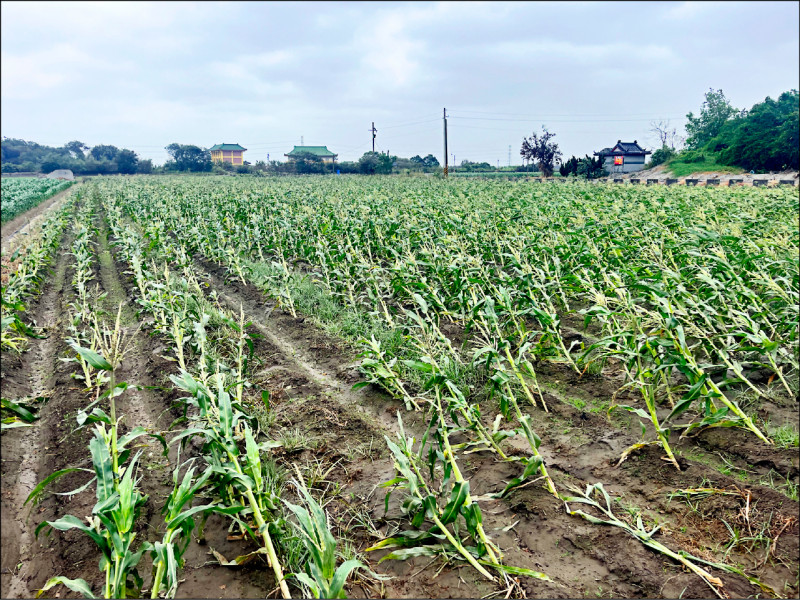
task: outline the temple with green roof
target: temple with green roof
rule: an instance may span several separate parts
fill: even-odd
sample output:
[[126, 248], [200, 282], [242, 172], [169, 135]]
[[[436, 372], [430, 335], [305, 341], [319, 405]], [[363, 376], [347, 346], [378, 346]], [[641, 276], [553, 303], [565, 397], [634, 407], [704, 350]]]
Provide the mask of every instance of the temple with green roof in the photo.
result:
[[212, 162], [224, 162], [236, 165], [243, 165], [243, 152], [248, 150], [237, 143], [233, 144], [222, 143], [224, 144], [217, 144], [210, 148]]
[[330, 163], [335, 161], [338, 155], [332, 152], [325, 146], [294, 146], [292, 151], [284, 155], [290, 160], [294, 160], [300, 155], [306, 153], [316, 156], [322, 159], [323, 163]]

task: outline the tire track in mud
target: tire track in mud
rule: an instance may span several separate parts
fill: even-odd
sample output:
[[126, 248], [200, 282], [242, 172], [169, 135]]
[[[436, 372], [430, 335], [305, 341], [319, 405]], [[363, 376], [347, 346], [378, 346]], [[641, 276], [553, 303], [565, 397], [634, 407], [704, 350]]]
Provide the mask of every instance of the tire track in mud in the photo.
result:
[[[368, 388], [352, 390], [352, 385], [362, 378], [357, 372], [355, 359], [347, 357], [334, 341], [314, 326], [306, 324], [304, 319], [296, 319], [280, 311], [275, 311], [271, 305], [264, 311], [264, 294], [251, 284], [242, 285], [239, 281], [227, 282], [217, 267], [206, 261], [197, 259], [195, 263], [201, 277], [207, 279], [220, 298], [235, 316], [243, 306], [245, 316], [275, 349], [285, 362], [337, 402], [345, 411], [351, 411], [353, 407], [357, 407], [371, 416], [369, 425], [383, 433], [396, 434], [399, 430], [395, 414], [397, 410], [406, 413], [402, 403]], [[265, 317], [258, 316], [268, 311]]]

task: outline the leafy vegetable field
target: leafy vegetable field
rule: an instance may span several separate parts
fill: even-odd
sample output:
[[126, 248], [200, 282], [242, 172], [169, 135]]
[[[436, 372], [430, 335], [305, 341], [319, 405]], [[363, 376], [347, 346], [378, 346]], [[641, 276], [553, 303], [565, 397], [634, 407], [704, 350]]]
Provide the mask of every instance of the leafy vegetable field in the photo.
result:
[[24, 178], [4, 178], [0, 192], [2, 208], [0, 212], [0, 222], [5, 223], [42, 202], [42, 201], [71, 186], [73, 182], [54, 179]]
[[502, 181], [347, 178], [119, 177], [86, 183], [33, 234], [3, 278], [2, 596], [23, 597], [36, 594], [96, 597], [797, 597], [800, 572], [798, 513], [799, 201], [796, 188], [668, 188]]

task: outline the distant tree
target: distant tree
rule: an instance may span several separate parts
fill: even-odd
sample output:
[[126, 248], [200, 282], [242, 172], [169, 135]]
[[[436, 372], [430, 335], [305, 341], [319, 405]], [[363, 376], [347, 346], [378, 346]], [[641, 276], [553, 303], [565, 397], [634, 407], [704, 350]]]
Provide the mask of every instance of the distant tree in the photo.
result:
[[153, 171], [153, 164], [151, 159], [139, 159], [137, 167], [137, 172], [141, 174], [151, 174]]
[[21, 153], [20, 149], [16, 148], [9, 144], [4, 141], [0, 147], [0, 159], [3, 163], [10, 162], [19, 157], [20, 157]]
[[560, 166], [559, 171], [562, 177], [566, 177], [570, 175], [577, 175], [577, 172], [579, 159], [573, 155], [570, 159], [565, 162]]
[[336, 164], [336, 169], [342, 174], [355, 174], [360, 173], [359, 166], [359, 162], [353, 161], [343, 161]]
[[107, 159], [111, 161], [116, 159], [119, 152], [118, 148], [112, 145], [98, 145], [91, 148], [90, 154], [94, 159], [99, 160]]
[[137, 172], [138, 162], [138, 158], [135, 152], [127, 149], [123, 149], [119, 153], [116, 160], [119, 172], [123, 174], [133, 174]]
[[90, 147], [79, 141], [75, 140], [68, 143], [64, 145], [64, 148], [68, 150], [75, 158], [81, 159], [85, 159], [84, 151], [89, 149]]
[[722, 130], [719, 135], [709, 142], [708, 148], [712, 150], [720, 150], [717, 160], [723, 164], [736, 165], [748, 170], [764, 170], [777, 171], [789, 169], [798, 169], [800, 146], [800, 96], [797, 90], [782, 93], [776, 101], [768, 97], [763, 102], [755, 104], [746, 115], [731, 121]]
[[41, 169], [43, 173], [49, 173], [53, 171], [57, 170], [61, 168], [61, 163], [56, 159], [47, 159], [41, 163]]
[[418, 155], [415, 155], [409, 159], [411, 162], [416, 163], [420, 165], [424, 165], [424, 159]]
[[577, 176], [592, 179], [603, 177], [608, 175], [608, 174], [603, 165], [603, 160], [599, 157], [596, 158], [585, 155], [583, 159], [578, 160], [575, 172]]
[[172, 159], [175, 170], [181, 171], [202, 172], [207, 172], [212, 170], [212, 164], [210, 152], [195, 145], [184, 145], [173, 143], [165, 148]]
[[650, 167], [654, 167], [665, 163], [674, 156], [677, 155], [673, 148], [664, 143], [661, 148], [657, 150], [652, 153], [649, 165]]
[[370, 151], [366, 153], [358, 160], [359, 172], [363, 174], [391, 174], [394, 157], [385, 154]]
[[294, 171], [298, 174], [320, 174], [325, 173], [328, 169], [322, 159], [322, 158], [315, 154], [308, 152], [300, 152], [289, 164], [293, 165]]
[[555, 168], [555, 164], [560, 161], [562, 155], [556, 143], [550, 141], [556, 134], [550, 132], [543, 126], [543, 132], [540, 136], [535, 133], [529, 138], [524, 138], [520, 152], [522, 158], [533, 162], [546, 177], [552, 176]]
[[721, 89], [716, 91], [711, 88], [705, 95], [705, 99], [701, 108], [700, 114], [696, 116], [690, 111], [686, 116], [688, 121], [686, 125], [687, 138], [686, 143], [690, 151], [702, 148], [715, 137], [719, 135], [728, 120], [738, 116], [745, 116], [746, 113], [733, 107]]
[[429, 154], [422, 159], [423, 165], [427, 168], [435, 168], [441, 166], [437, 158], [431, 154]]

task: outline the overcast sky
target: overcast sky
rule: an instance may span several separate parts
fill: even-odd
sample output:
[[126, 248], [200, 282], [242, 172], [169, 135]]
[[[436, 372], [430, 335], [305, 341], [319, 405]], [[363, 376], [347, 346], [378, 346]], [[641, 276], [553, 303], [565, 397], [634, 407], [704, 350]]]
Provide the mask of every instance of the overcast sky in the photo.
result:
[[71, 140], [129, 148], [159, 164], [167, 158], [163, 147], [174, 142], [204, 146], [238, 142], [247, 148], [246, 160], [280, 159], [297, 144], [326, 145], [343, 160], [355, 160], [371, 147], [371, 122], [378, 128], [376, 149], [401, 156], [433, 154], [442, 160], [442, 108], [448, 110], [449, 151], [458, 164], [464, 159], [503, 164], [518, 164], [522, 138], [545, 125], [555, 136], [565, 156], [590, 154], [621, 139], [656, 146], [649, 121], [668, 118], [682, 132], [687, 111], [698, 112], [708, 88], [721, 89], [738, 109], [799, 87], [798, 2], [508, 3], [457, 2], [427, 3], [226, 3], [26, 2], [2, 1], [2, 135], [58, 146]]

